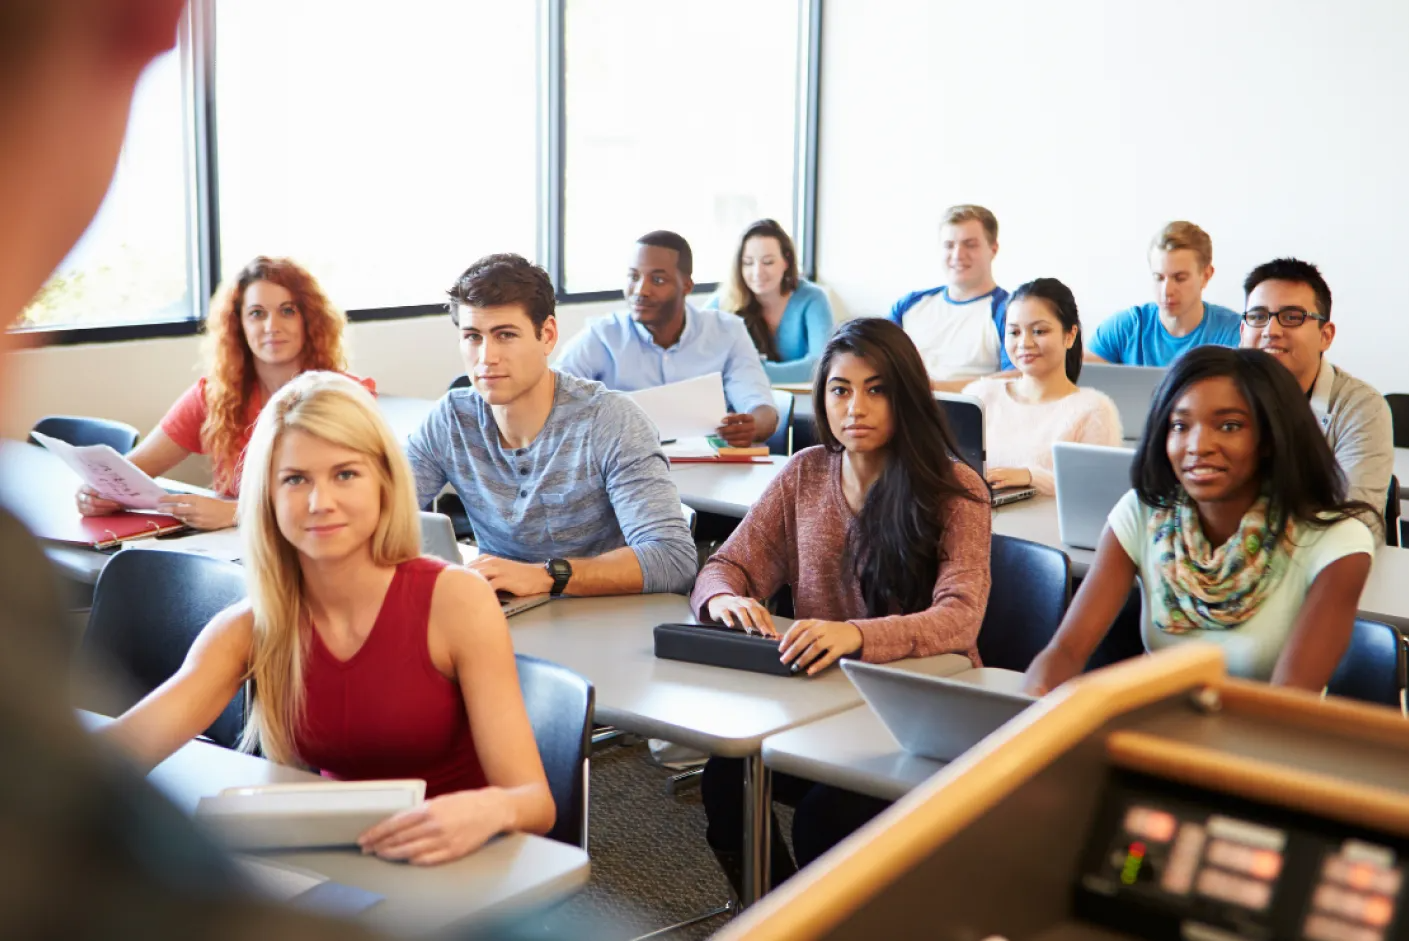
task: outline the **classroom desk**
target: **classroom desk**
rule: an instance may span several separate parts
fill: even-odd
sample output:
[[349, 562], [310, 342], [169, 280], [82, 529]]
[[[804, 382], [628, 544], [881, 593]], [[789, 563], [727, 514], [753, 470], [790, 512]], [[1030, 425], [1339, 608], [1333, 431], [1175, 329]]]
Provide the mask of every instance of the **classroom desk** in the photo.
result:
[[[585, 850], [533, 835], [515, 834], [498, 838], [469, 856], [441, 866], [419, 867], [382, 860], [355, 850], [296, 851], [260, 854], [262, 858], [315, 872], [335, 881], [361, 888], [385, 897], [360, 916], [383, 930], [416, 934], [438, 932], [449, 926], [503, 916], [519, 910], [548, 904], [576, 892], [587, 882], [590, 866]], [[182, 810], [192, 815], [201, 797], [214, 795], [226, 787], [325, 781], [319, 776], [203, 742], [190, 742], [151, 772], [148, 780]], [[84, 714], [81, 721], [91, 728], [107, 720]]]
[[[767, 873], [769, 783], [760, 753], [767, 736], [844, 711], [861, 703], [861, 696], [838, 668], [815, 677], [780, 677], [654, 658], [652, 627], [660, 623], [693, 621], [686, 598], [679, 595], [648, 595], [625, 597], [561, 599], [512, 617], [509, 622], [515, 650], [562, 664], [589, 679], [596, 689], [595, 720], [646, 736], [662, 738], [715, 755], [745, 759], [745, 798], [745, 906], [761, 895], [763, 874]], [[898, 662], [895, 666], [935, 675], [948, 675], [970, 668], [968, 659], [957, 654]]]
[[[915, 756], [903, 750], [870, 706], [865, 704], [767, 738], [762, 745], [762, 759], [770, 769], [886, 800], [897, 800], [944, 766], [945, 762]], [[955, 673], [950, 678], [1004, 691], [1020, 691], [1023, 674], [991, 667]]]
[[775, 455], [768, 463], [703, 463], [671, 465], [671, 476], [679, 491], [681, 502], [699, 511], [737, 519], [743, 518], [786, 462], [787, 458]]

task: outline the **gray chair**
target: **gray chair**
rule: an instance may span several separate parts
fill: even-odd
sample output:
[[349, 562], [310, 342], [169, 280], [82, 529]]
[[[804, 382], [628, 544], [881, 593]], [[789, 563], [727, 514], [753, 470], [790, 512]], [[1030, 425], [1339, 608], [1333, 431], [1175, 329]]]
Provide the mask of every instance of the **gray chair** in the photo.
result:
[[547, 837], [587, 850], [588, 845], [588, 790], [590, 737], [595, 695], [593, 686], [584, 678], [562, 666], [542, 659], [520, 654], [517, 658], [519, 680], [528, 714], [557, 811], [555, 824]]
[[[244, 570], [235, 563], [184, 552], [144, 549], [126, 549], [117, 553], [105, 566], [96, 585], [91, 615], [80, 645], [80, 659], [106, 680], [98, 689], [85, 689], [78, 705], [114, 716], [129, 708], [176, 673], [201, 630], [215, 615], [246, 596]], [[215, 743], [231, 749], [237, 744], [246, 718], [244, 693], [236, 695], [204, 734]]]
[[1409, 683], [1409, 661], [1406, 657], [1405, 640], [1393, 626], [1362, 618], [1356, 620], [1350, 642], [1327, 687], [1328, 694], [1394, 707], [1405, 711], [1405, 690]]
[[782, 390], [774, 389], [772, 393], [774, 406], [780, 416], [777, 428], [766, 441], [770, 454], [785, 456], [792, 454], [792, 431], [795, 401], [793, 393]]
[[463, 562], [452, 521], [446, 514], [423, 511], [420, 514], [421, 536], [421, 551], [423, 555], [430, 555], [458, 565]]
[[1409, 394], [1401, 393], [1388, 393], [1384, 397], [1391, 410], [1392, 422], [1393, 445], [1397, 448], [1409, 448]]
[[[32, 430], [59, 440], [76, 447], [105, 444], [111, 447], [120, 454], [126, 454], [134, 448], [139, 438], [137, 429], [123, 422], [84, 416], [47, 416], [35, 424]], [[38, 444], [31, 436], [30, 443]]]

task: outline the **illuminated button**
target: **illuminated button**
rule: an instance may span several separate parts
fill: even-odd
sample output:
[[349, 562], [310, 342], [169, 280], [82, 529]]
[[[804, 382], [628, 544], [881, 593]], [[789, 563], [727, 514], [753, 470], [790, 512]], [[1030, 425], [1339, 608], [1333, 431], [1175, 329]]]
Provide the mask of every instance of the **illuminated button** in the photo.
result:
[[1217, 866], [1256, 877], [1265, 880], [1275, 879], [1280, 873], [1282, 862], [1281, 854], [1271, 850], [1254, 849], [1220, 840], [1214, 840], [1208, 847], [1208, 861]]
[[1402, 875], [1398, 869], [1385, 869], [1367, 862], [1352, 862], [1341, 856], [1332, 856], [1327, 858], [1323, 868], [1323, 875], [1327, 880], [1345, 885], [1364, 891], [1370, 891], [1389, 896], [1397, 896], [1402, 883]]
[[1173, 838], [1178, 825], [1175, 817], [1170, 813], [1142, 806], [1131, 807], [1127, 813], [1124, 826], [1127, 832], [1157, 843], [1167, 843]]
[[1164, 889], [1172, 894], [1186, 895], [1191, 891], [1195, 872], [1199, 862], [1206, 835], [1202, 826], [1195, 824], [1186, 824], [1181, 828], [1170, 853], [1161, 884]]
[[1303, 934], [1308, 941], [1383, 941], [1383, 935], [1380, 931], [1351, 924], [1320, 914], [1311, 914], [1306, 921]]
[[1271, 887], [1268, 883], [1246, 879], [1216, 869], [1206, 868], [1198, 876], [1196, 887], [1199, 894], [1212, 898], [1228, 902], [1253, 910], [1263, 910], [1269, 905], [1271, 894]]
[[1213, 815], [1208, 818], [1207, 825], [1210, 836], [1253, 847], [1281, 852], [1285, 848], [1286, 836], [1284, 831], [1219, 815]]

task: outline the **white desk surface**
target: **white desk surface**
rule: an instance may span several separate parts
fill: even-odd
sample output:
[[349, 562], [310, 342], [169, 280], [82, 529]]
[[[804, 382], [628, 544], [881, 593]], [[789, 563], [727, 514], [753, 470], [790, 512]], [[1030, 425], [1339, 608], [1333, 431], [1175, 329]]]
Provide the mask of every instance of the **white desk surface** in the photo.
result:
[[[657, 623], [692, 622], [686, 598], [675, 594], [623, 597], [560, 599], [511, 617], [509, 623], [515, 650], [562, 664], [587, 678], [596, 687], [596, 719], [642, 735], [663, 738], [716, 755], [735, 757], [757, 755], [766, 736], [846, 710], [860, 703], [862, 698], [840, 670], [832, 667], [817, 677], [782, 677], [656, 658], [652, 630]], [[969, 659], [958, 654], [897, 662], [895, 666], [935, 675], [947, 675], [969, 669]]]
[[432, 410], [438, 400], [392, 395], [379, 395], [377, 400], [384, 416], [398, 440], [404, 442], [417, 430]]
[[[316, 872], [336, 881], [385, 896], [361, 916], [379, 927], [401, 933], [433, 932], [451, 925], [506, 914], [514, 910], [553, 902], [578, 890], [588, 881], [589, 867], [588, 855], [578, 848], [536, 836], [517, 834], [497, 839], [471, 855], [443, 866], [416, 867], [365, 856], [355, 849], [260, 854], [265, 858]], [[193, 814], [199, 799], [227, 787], [322, 781], [318, 776], [203, 742], [190, 742], [152, 771], [148, 779], [181, 809]]]
[[[864, 704], [813, 723], [806, 724], [766, 739], [762, 747], [763, 762], [772, 769], [886, 800], [897, 800], [944, 766], [945, 762], [915, 756], [903, 750], [873, 710]], [[953, 674], [953, 679], [1007, 691], [1020, 691], [1022, 673], [994, 668], [984, 668]]]
[[671, 476], [679, 490], [681, 502], [700, 512], [707, 512], [733, 518], [742, 519], [781, 469], [787, 459], [776, 455], [769, 463], [736, 463], [718, 464], [704, 463], [671, 465]]

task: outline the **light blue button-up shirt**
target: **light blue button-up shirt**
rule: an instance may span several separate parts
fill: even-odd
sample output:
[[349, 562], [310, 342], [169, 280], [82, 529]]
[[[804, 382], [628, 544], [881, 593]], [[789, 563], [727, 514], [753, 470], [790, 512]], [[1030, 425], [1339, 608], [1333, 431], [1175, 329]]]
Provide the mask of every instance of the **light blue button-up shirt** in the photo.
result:
[[747, 413], [761, 406], [774, 407], [770, 384], [758, 354], [741, 318], [733, 314], [686, 305], [685, 328], [677, 344], [665, 349], [657, 345], [643, 326], [633, 320], [629, 311], [620, 311], [592, 322], [567, 346], [554, 366], [561, 372], [604, 383], [610, 389], [628, 392], [669, 384], [717, 372], [722, 374], [725, 395], [732, 413]]

